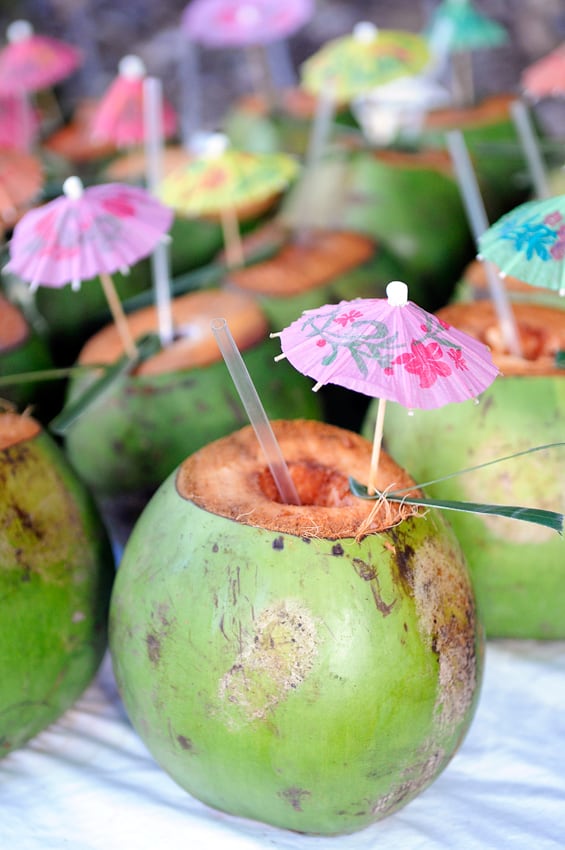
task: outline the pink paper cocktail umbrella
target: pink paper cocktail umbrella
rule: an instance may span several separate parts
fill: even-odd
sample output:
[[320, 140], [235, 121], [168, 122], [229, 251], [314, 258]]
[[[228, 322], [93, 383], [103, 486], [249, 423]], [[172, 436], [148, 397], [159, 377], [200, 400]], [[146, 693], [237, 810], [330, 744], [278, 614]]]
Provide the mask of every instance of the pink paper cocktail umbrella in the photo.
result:
[[52, 86], [72, 74], [81, 63], [82, 55], [78, 49], [60, 40], [34, 33], [33, 26], [26, 20], [16, 20], [6, 30], [7, 43], [0, 51], [0, 95], [15, 98], [20, 101], [20, 121], [28, 122], [22, 129], [24, 137], [36, 138], [37, 126], [33, 119], [33, 111], [28, 100], [33, 94], [43, 90], [50, 91]]
[[344, 301], [305, 311], [302, 316], [276, 336], [280, 337], [282, 353], [275, 360], [285, 358], [299, 371], [315, 379], [314, 392], [329, 382], [379, 399], [368, 490], [374, 489], [381, 444], [386, 400], [394, 401], [411, 410], [438, 408], [451, 403], [474, 399], [490, 385], [499, 373], [486, 346], [467, 334], [452, 327], [407, 299], [407, 284], [396, 280], [387, 286], [387, 298]]
[[[122, 58], [118, 67], [118, 74], [103, 96], [92, 118], [91, 131], [92, 138], [98, 141], [110, 142], [119, 147], [129, 147], [143, 144], [146, 136], [144, 117], [144, 81], [146, 77], [146, 67], [138, 56], [129, 55]], [[174, 135], [177, 129], [177, 118], [173, 106], [163, 99], [161, 127], [162, 137], [166, 139]]]
[[188, 36], [194, 40], [209, 47], [242, 47], [250, 45], [266, 44], [289, 36], [301, 27], [314, 15], [314, 0], [257, 0], [193, 0], [186, 7], [181, 20], [181, 25]]
[[85, 190], [78, 177], [70, 177], [64, 183], [62, 196], [25, 214], [16, 225], [10, 245], [10, 260], [5, 269], [30, 283], [32, 290], [40, 286], [59, 288], [69, 283], [77, 290], [82, 282], [98, 275], [127, 354], [134, 357], [136, 350], [111, 275], [118, 270], [123, 271], [152, 252], [171, 226], [174, 213], [143, 189], [116, 183], [91, 186]]
[[0, 92], [10, 94], [17, 92], [29, 93], [47, 89], [69, 76], [78, 68], [82, 60], [81, 52], [76, 48], [57, 39], [34, 33], [32, 26], [27, 21], [19, 20], [13, 22], [8, 28], [6, 34], [8, 42], [0, 51]]
[[190, 41], [208, 48], [244, 48], [254, 77], [257, 90], [261, 91], [267, 103], [272, 107], [276, 105], [278, 98], [270, 64], [264, 52], [277, 41], [281, 46], [285, 39], [294, 33], [312, 18], [315, 10], [314, 0], [192, 0], [185, 8], [181, 18], [181, 27]]

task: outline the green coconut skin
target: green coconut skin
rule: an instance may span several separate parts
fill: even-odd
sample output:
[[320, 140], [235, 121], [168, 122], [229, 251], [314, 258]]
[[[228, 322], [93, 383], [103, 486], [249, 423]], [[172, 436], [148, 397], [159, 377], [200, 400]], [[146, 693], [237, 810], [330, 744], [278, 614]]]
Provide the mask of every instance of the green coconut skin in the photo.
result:
[[[454, 404], [432, 411], [417, 411], [409, 418], [405, 408], [389, 403], [385, 419], [385, 436], [388, 452], [420, 483], [475, 465], [540, 445], [563, 441], [565, 414], [565, 378], [557, 376], [509, 376], [499, 378], [483, 393], [479, 406], [472, 403]], [[488, 637], [543, 639], [565, 639], [565, 542], [556, 532], [525, 522], [449, 511], [449, 519], [466, 557]], [[558, 448], [548, 451], [538, 452], [444, 481], [425, 489], [437, 498], [531, 506], [564, 512], [565, 508], [565, 449]], [[371, 434], [377, 405], [372, 403], [363, 430], [365, 434]]]
[[[365, 233], [375, 239], [402, 267], [401, 279], [408, 283], [411, 299], [430, 311], [446, 303], [451, 294], [454, 283], [473, 254], [472, 242], [459, 191], [453, 178], [426, 164], [403, 166], [380, 159], [371, 151], [358, 151], [345, 158], [329, 158], [319, 165], [307, 188], [311, 200], [308, 212], [320, 226], [327, 226], [328, 209], [333, 213], [333, 226]], [[300, 187], [286, 201], [285, 217], [291, 222], [300, 217], [301, 204]]]
[[[0, 350], [0, 378], [23, 373], [39, 371], [51, 368], [53, 364], [51, 356], [45, 341], [28, 325], [28, 333], [20, 344]], [[17, 384], [11, 384], [0, 387], [0, 396], [10, 401], [21, 408], [28, 404], [36, 401], [43, 388], [40, 381], [22, 381]]]
[[[331, 835], [357, 831], [402, 807], [433, 781], [453, 756], [467, 729], [475, 709], [482, 669], [481, 634], [475, 615], [472, 591], [461, 553], [444, 520], [432, 512], [364, 540], [305, 538], [246, 525], [208, 512], [178, 494], [174, 473], [164, 482], [145, 509], [128, 541], [113, 593], [110, 616], [110, 648], [118, 686], [131, 721], [158, 763], [182, 788], [214, 808], [295, 831]], [[435, 579], [441, 574], [448, 578], [439, 593]]]
[[[220, 360], [204, 367], [155, 375], [125, 376], [117, 380], [68, 430], [65, 437], [65, 450], [73, 466], [96, 495], [111, 496], [154, 491], [178, 464], [189, 454], [211, 441], [235, 430], [249, 421], [224, 361]], [[311, 390], [311, 382], [287, 364], [274, 368], [273, 358], [278, 350], [272, 341], [267, 340], [241, 353], [254, 383], [261, 388], [261, 400], [269, 418], [289, 415], [319, 420], [323, 414], [321, 402]], [[66, 400], [73, 402], [92, 382], [99, 373], [94, 369], [71, 379]]]
[[60, 448], [44, 431], [36, 436], [0, 451], [0, 631], [0, 754], [4, 755], [20, 747], [55, 720], [76, 701], [95, 674], [107, 645], [107, 615], [114, 572], [113, 558], [108, 538], [89, 495], [68, 464]]
[[[498, 119], [476, 125], [464, 126], [461, 130], [466, 146], [473, 161], [473, 166], [481, 186], [481, 193], [489, 220], [493, 221], [511, 208], [526, 200], [530, 189], [527, 167], [516, 135], [516, 131], [510, 116], [500, 116]], [[424, 128], [417, 141], [418, 148], [445, 148], [445, 133], [457, 126], [442, 129]]]

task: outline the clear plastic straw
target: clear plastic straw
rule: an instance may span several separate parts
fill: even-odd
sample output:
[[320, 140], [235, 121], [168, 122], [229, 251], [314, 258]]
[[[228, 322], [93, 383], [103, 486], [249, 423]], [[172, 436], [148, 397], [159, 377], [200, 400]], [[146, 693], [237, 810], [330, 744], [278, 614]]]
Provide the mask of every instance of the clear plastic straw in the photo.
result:
[[548, 185], [545, 167], [528, 109], [523, 101], [517, 99], [512, 104], [510, 109], [513, 121], [525, 156], [535, 193], [538, 199], [545, 199], [550, 197], [551, 193]]
[[300, 500], [282, 453], [271, 426], [246, 366], [229, 329], [227, 322], [224, 318], [218, 318], [211, 321], [211, 328], [254, 431], [266, 457], [272, 475], [283, 503], [300, 505]]
[[[490, 227], [475, 173], [461, 131], [456, 130], [446, 133], [447, 144], [453, 164], [471, 229], [477, 244], [480, 236]], [[483, 260], [490, 293], [497, 315], [504, 342], [509, 352], [515, 356], [522, 357], [522, 352], [516, 322], [505, 288], [492, 263]]]
[[[161, 81], [156, 78], [146, 77], [143, 82], [144, 137], [145, 145], [145, 164], [147, 188], [153, 195], [157, 194], [158, 187], [162, 179], [162, 153], [163, 147], [162, 114], [163, 102]], [[174, 334], [171, 297], [169, 252], [168, 245], [162, 241], [156, 247], [151, 257], [152, 273], [158, 320], [159, 337], [163, 346], [169, 345], [173, 340]]]

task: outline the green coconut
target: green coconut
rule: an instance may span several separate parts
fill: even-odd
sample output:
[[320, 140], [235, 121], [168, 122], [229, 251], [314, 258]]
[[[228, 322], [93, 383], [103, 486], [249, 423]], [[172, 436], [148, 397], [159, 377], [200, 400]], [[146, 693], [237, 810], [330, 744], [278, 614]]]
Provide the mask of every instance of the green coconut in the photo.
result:
[[[565, 374], [554, 365], [554, 351], [565, 346], [565, 313], [544, 306], [516, 304], [514, 310], [528, 360], [497, 353], [496, 318], [490, 301], [471, 304], [456, 304], [437, 313], [446, 321], [493, 345], [497, 364], [503, 373], [482, 395], [479, 403], [453, 404], [433, 411], [416, 411], [409, 417], [405, 408], [389, 402], [385, 419], [385, 438], [388, 451], [420, 483], [538, 446], [563, 441], [565, 414]], [[450, 511], [450, 521], [466, 556], [487, 633], [490, 637], [545, 639], [565, 639], [565, 544], [561, 536], [545, 528], [526, 522]], [[565, 512], [565, 447], [532, 453], [426, 487], [429, 495], [443, 499], [508, 504]], [[372, 403], [363, 431], [371, 434], [377, 406]]]
[[358, 231], [372, 237], [403, 266], [403, 278], [411, 281], [411, 299], [427, 309], [434, 309], [446, 303], [462, 270], [473, 254], [472, 241], [459, 190], [453, 177], [447, 155], [439, 151], [419, 153], [401, 153], [390, 151], [357, 150], [341, 157], [327, 157], [320, 162], [313, 173], [297, 184], [285, 201], [283, 212], [286, 222], [295, 226], [305, 220], [316, 226]]
[[[52, 366], [51, 356], [45, 342], [28, 322], [23, 312], [14, 304], [0, 294], [0, 378], [47, 369]], [[41, 386], [40, 382], [31, 380], [14, 384], [0, 385], [0, 396], [20, 407], [37, 401]]]
[[[270, 109], [264, 97], [256, 93], [244, 96], [232, 105], [225, 116], [223, 127], [233, 146], [240, 149], [258, 153], [273, 153], [282, 151], [302, 157], [307, 153], [311, 141], [314, 119], [317, 106], [317, 98], [300, 87], [278, 90], [279, 102], [274, 109]], [[334, 142], [343, 129], [345, 140], [352, 129], [358, 127], [348, 106], [337, 103], [333, 120], [332, 141]]]
[[[297, 420], [272, 423], [303, 504], [280, 505], [260, 448], [250, 427], [210, 444], [187, 459], [161, 486], [137, 522], [122, 559], [111, 603], [110, 647], [117, 683], [131, 721], [157, 762], [182, 788], [214, 808], [295, 831], [329, 835], [356, 831], [404, 806], [434, 780], [454, 755], [472, 719], [481, 681], [482, 634], [463, 557], [444, 519], [432, 511], [424, 518], [387, 503], [370, 518], [371, 503], [351, 496], [347, 475], [366, 480], [372, 445], [356, 434], [323, 423]], [[385, 456], [379, 469], [381, 485], [411, 481], [395, 463]]]
[[106, 647], [107, 615], [114, 572], [113, 558], [108, 538], [90, 497], [52, 438], [31, 417], [5, 413], [0, 415], [0, 629], [0, 754], [4, 755], [21, 746], [56, 719], [75, 702], [94, 676]]
[[[173, 300], [173, 319], [179, 335], [172, 345], [145, 361], [131, 374], [124, 374], [71, 425], [66, 433], [65, 446], [69, 458], [86, 483], [97, 495], [111, 496], [155, 490], [184, 457], [211, 440], [228, 433], [249, 421], [210, 328], [212, 318], [225, 317], [268, 414], [273, 417], [285, 415], [321, 418], [321, 404], [310, 390], [311, 382], [291, 369], [274, 369], [275, 346], [269, 338], [267, 320], [253, 299], [241, 293], [207, 290], [188, 294]], [[111, 364], [124, 354], [115, 325], [108, 325], [91, 338], [82, 349], [78, 363], [89, 368], [70, 380], [67, 401], [74, 402], [100, 375], [99, 364]], [[157, 314], [153, 306], [129, 314], [128, 321], [133, 339], [157, 330]]]
[[[444, 148], [446, 144], [446, 132], [460, 129], [473, 162], [481, 187], [481, 191], [489, 219], [494, 220], [514, 206], [526, 200], [531, 188], [526, 162], [509, 109], [517, 97], [509, 94], [498, 94], [487, 98], [474, 106], [440, 109], [429, 112], [416, 144], [422, 149], [431, 148]], [[412, 137], [409, 142], [415, 144]]]

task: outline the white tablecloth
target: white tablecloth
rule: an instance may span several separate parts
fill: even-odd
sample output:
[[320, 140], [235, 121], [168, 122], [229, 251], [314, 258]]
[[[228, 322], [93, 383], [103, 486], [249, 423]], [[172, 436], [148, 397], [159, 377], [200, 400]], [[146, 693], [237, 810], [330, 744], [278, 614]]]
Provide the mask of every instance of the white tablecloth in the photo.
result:
[[259, 850], [266, 847], [281, 850], [368, 850], [374, 848], [397, 850], [486, 850], [553, 850], [565, 848], [565, 643], [506, 642], [488, 643], [485, 678], [479, 707], [466, 741], [442, 775], [426, 791], [399, 812], [359, 833], [337, 838], [306, 837], [226, 815], [207, 808], [184, 792], [157, 766], [129, 724], [116, 691], [108, 657], [96, 679], [73, 709], [23, 748], [0, 761], [0, 849], [5, 850], [201, 850]]

